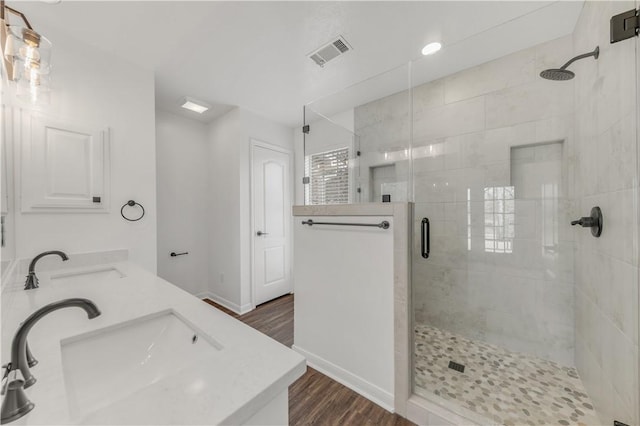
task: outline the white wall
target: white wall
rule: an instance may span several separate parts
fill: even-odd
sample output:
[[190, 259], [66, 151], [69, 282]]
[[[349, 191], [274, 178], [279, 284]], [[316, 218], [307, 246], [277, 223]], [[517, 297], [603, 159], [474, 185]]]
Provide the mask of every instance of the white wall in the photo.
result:
[[210, 125], [208, 136], [209, 140], [209, 146], [208, 165], [210, 169], [209, 206], [210, 215], [209, 220], [209, 284], [208, 291], [217, 297], [217, 301], [236, 311], [240, 310], [241, 300], [240, 281], [240, 214], [239, 146], [242, 142], [240, 136], [241, 114], [239, 109], [235, 109], [216, 120]]
[[305, 156], [304, 148], [304, 136], [302, 132], [302, 126], [292, 129], [292, 138], [294, 142], [294, 150], [295, 148], [294, 156], [295, 160], [294, 183], [294, 205], [305, 205], [304, 194], [304, 186], [302, 182], [304, 175], [304, 154]]
[[[156, 272], [156, 187], [154, 77], [152, 71], [139, 68], [108, 53], [91, 48], [81, 41], [62, 34], [45, 32], [54, 42], [54, 67], [52, 73], [52, 104], [40, 109], [43, 113], [74, 122], [100, 124], [111, 128], [111, 181], [110, 208], [108, 214], [23, 214], [16, 211], [15, 230], [17, 236], [15, 257], [31, 257], [44, 250], [59, 249], [72, 253], [127, 248], [130, 252], [130, 259], [152, 272]], [[138, 222], [126, 222], [120, 215], [120, 206], [132, 198], [145, 206], [146, 216]]]
[[638, 381], [639, 348], [638, 343], [638, 188], [638, 109], [636, 91], [640, 82], [635, 64], [638, 45], [638, 38], [609, 44], [609, 17], [636, 7], [634, 1], [585, 2], [574, 33], [574, 55], [590, 51], [598, 44], [601, 51], [598, 60], [589, 59], [575, 63], [571, 68], [575, 73], [575, 132], [577, 141], [576, 198], [577, 216], [586, 216], [594, 205], [602, 209], [604, 223], [601, 238], [593, 238], [588, 230], [576, 230], [577, 246], [575, 267], [576, 287], [576, 365], [588, 393], [603, 424], [612, 424], [616, 420], [631, 425], [640, 424], [640, 387]]
[[[207, 224], [208, 218], [206, 202], [209, 184], [208, 149], [208, 136], [207, 125], [201, 122], [182, 117], [166, 111], [156, 110], [157, 188], [158, 218], [158, 275], [163, 278], [193, 294], [201, 294], [207, 292], [208, 278], [209, 249]], [[190, 253], [184, 256], [170, 257], [172, 251]]]
[[251, 275], [250, 192], [250, 145], [252, 139], [272, 144], [293, 151], [293, 136], [291, 128], [270, 121], [249, 111], [236, 108], [211, 123], [208, 134], [209, 140], [208, 166], [210, 170], [209, 204], [210, 216], [209, 293], [219, 302], [236, 311], [244, 312], [251, 309]]
[[14, 210], [15, 200], [14, 170], [13, 155], [14, 147], [10, 136], [12, 133], [7, 123], [12, 120], [12, 112], [7, 108], [3, 108], [0, 119], [0, 166], [1, 170], [0, 177], [0, 192], [1, 196], [0, 201], [2, 205], [0, 209], [2, 215], [4, 219], [4, 247], [0, 247], [0, 257], [2, 261], [2, 265], [1, 272], [4, 273], [6, 268], [15, 257], [15, 245], [16, 241], [14, 224], [16, 215]]
[[389, 410], [394, 410], [394, 340], [393, 335], [394, 319], [393, 314], [394, 292], [394, 228], [393, 217], [375, 216], [314, 216], [313, 220], [318, 222], [375, 223], [386, 220], [392, 224], [390, 229], [323, 226], [309, 227], [301, 224], [302, 215], [294, 220], [294, 244], [296, 261], [293, 267], [296, 281], [294, 349], [304, 355], [311, 366], [348, 386]]

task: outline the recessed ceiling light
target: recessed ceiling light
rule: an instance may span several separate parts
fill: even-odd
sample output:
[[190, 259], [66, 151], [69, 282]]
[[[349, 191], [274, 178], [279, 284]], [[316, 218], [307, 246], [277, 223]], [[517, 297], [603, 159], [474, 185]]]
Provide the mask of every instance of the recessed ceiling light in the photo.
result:
[[437, 42], [433, 42], [428, 44], [422, 49], [422, 54], [426, 56], [429, 55], [433, 54], [439, 51], [442, 47], [441, 43]]
[[181, 107], [192, 111], [201, 114], [210, 109], [210, 105], [198, 100], [188, 97], [184, 97], [181, 102]]

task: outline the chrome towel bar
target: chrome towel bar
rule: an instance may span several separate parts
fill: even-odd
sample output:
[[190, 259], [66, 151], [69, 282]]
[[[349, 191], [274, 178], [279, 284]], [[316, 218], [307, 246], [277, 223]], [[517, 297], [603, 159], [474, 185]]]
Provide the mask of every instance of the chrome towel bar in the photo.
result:
[[301, 222], [304, 225], [312, 226], [315, 225], [329, 225], [350, 226], [373, 227], [377, 227], [383, 229], [389, 229], [390, 225], [388, 221], [383, 221], [379, 223], [372, 224], [360, 223], [352, 223], [330, 222], [315, 222], [311, 219], [306, 220]]

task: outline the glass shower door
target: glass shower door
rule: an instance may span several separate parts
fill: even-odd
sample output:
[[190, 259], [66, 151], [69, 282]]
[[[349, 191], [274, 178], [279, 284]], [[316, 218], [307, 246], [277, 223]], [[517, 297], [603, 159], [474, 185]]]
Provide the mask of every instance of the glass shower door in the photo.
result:
[[[627, 424], [638, 424], [638, 172], [636, 39], [610, 44], [608, 40], [610, 16], [633, 7], [632, 3], [586, 2], [572, 34], [424, 84], [422, 75], [433, 63], [423, 60], [413, 63], [412, 128], [413, 191], [415, 204], [412, 265], [413, 355], [414, 393], [474, 420], [504, 424], [613, 424], [614, 419]], [[593, 51], [599, 44], [600, 54], [571, 64], [575, 77], [567, 81], [549, 81], [539, 76], [544, 69], [558, 68], [574, 56]], [[588, 215], [595, 205], [602, 209], [605, 224], [599, 239], [572, 221]], [[422, 219], [430, 219], [430, 256], [422, 257]]]

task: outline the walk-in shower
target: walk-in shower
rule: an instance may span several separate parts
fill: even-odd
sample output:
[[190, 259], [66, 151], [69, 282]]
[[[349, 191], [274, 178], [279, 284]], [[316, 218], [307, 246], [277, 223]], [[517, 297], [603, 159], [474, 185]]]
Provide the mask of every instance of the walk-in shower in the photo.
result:
[[[309, 164], [333, 164], [337, 170], [324, 169], [323, 182], [332, 188], [331, 201], [354, 203], [379, 202], [413, 202], [411, 309], [411, 400], [446, 408], [470, 423], [525, 424], [640, 424], [638, 370], [638, 228], [637, 38], [609, 44], [609, 19], [629, 7], [629, 3], [587, 1], [577, 12], [574, 27], [550, 37], [514, 50], [515, 34], [481, 63], [470, 63], [469, 52], [480, 50], [492, 31], [526, 31], [524, 22], [512, 21], [465, 39], [443, 43], [442, 51], [386, 72], [305, 107], [311, 132], [305, 135], [305, 177], [314, 172]], [[594, 206], [600, 207], [604, 221], [598, 238], [570, 222], [587, 215]], [[306, 200], [321, 199], [320, 186], [304, 185]], [[423, 224], [429, 223], [430, 255], [423, 257]], [[561, 85], [545, 80], [566, 80]], [[578, 61], [591, 56], [598, 61]]]

